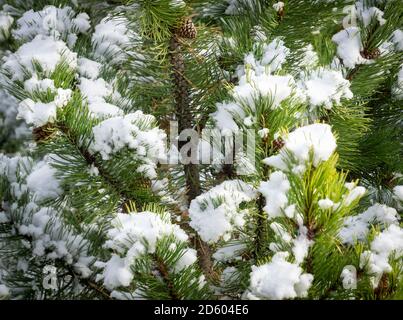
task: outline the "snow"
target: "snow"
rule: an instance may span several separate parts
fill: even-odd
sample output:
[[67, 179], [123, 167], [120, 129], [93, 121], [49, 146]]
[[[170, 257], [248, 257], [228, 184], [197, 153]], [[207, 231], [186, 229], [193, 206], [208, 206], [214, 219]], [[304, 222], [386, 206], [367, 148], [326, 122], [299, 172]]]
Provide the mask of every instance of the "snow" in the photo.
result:
[[[257, 173], [256, 167], [255, 164], [255, 159], [252, 153], [251, 154], [248, 150], [242, 151], [244, 150], [236, 150], [234, 164], [235, 162], [236, 173], [239, 175], [253, 175]], [[240, 139], [240, 135], [236, 137], [236, 138]], [[253, 133], [252, 135], [249, 137], [253, 137]], [[251, 141], [252, 139], [248, 140]], [[240, 141], [239, 139], [238, 142]]]
[[396, 50], [399, 51], [403, 51], [403, 30], [399, 29], [396, 29], [392, 34], [392, 41], [395, 45]]
[[0, 225], [1, 223], [5, 223], [9, 222], [9, 218], [6, 213], [7, 212], [2, 211], [4, 212], [0, 212]]
[[275, 235], [283, 242], [288, 243], [290, 243], [292, 239], [292, 237], [285, 228], [284, 226], [277, 222], [274, 222], [270, 224], [270, 228], [274, 231]]
[[258, 266], [252, 266], [252, 271], [250, 277], [250, 281], [249, 292], [246, 296], [251, 299], [271, 299], [275, 300], [306, 297], [313, 280], [313, 275], [303, 272], [302, 268], [296, 264], [293, 264], [285, 260], [290, 255], [286, 252], [278, 252], [272, 258], [271, 262]]
[[141, 168], [139, 166], [138, 172], [144, 173], [148, 178], [152, 179], [156, 178], [156, 174], [155, 169], [157, 161], [166, 156], [165, 143], [166, 135], [164, 131], [155, 126], [155, 118], [151, 115], [143, 114], [140, 110], [127, 115], [114, 117], [104, 120], [93, 128], [94, 140], [90, 147], [92, 152], [98, 152], [104, 160], [110, 159], [111, 155], [118, 152], [124, 148], [128, 148], [134, 150], [132, 154], [133, 158], [142, 162]]
[[394, 259], [399, 260], [403, 255], [403, 229], [396, 225], [392, 224], [387, 228], [375, 237], [371, 244], [371, 250], [364, 251], [361, 255], [360, 260], [360, 267], [366, 269], [371, 276], [373, 286], [375, 289], [378, 285], [383, 273], [388, 273], [392, 271], [392, 267], [389, 262], [389, 258], [394, 254]]
[[227, 267], [222, 271], [221, 276], [221, 282], [224, 286], [229, 283], [237, 279], [238, 270], [234, 267]]
[[49, 122], [52, 122], [56, 119], [57, 109], [65, 106], [71, 98], [72, 92], [70, 89], [63, 89], [59, 88], [56, 92], [55, 100], [49, 103], [35, 102], [31, 99], [28, 98], [24, 100], [19, 104], [18, 109], [17, 119], [23, 119], [27, 124], [35, 127], [39, 127], [44, 125]]
[[253, 37], [255, 41], [260, 42], [265, 42], [267, 41], [267, 37], [265, 33], [265, 31], [261, 25], [255, 25], [252, 29], [251, 34], [253, 34]]
[[59, 180], [55, 176], [57, 171], [49, 164], [49, 160], [45, 160], [38, 163], [33, 167], [32, 172], [28, 176], [26, 180], [28, 189], [33, 193], [37, 201], [39, 201], [51, 198], [55, 198], [59, 196], [62, 192]]
[[282, 1], [275, 3], [274, 3], [272, 7], [274, 7], [272, 8], [278, 12], [284, 8], [284, 2], [280, 2]]
[[245, 55], [244, 60], [244, 65], [238, 66], [236, 74], [239, 78], [247, 74], [247, 70], [251, 69], [257, 77], [264, 74], [271, 74], [281, 69], [282, 66], [286, 60], [286, 57], [290, 54], [290, 50], [284, 46], [284, 42], [281, 38], [277, 37], [269, 43], [260, 44], [259, 51], [263, 51], [260, 59], [256, 59], [255, 55], [251, 52]]
[[238, 131], [239, 129], [237, 122], [243, 121], [245, 126], [251, 126], [254, 120], [245, 116], [244, 106], [246, 105], [253, 113], [255, 110], [255, 101], [260, 97], [267, 98], [271, 103], [271, 108], [274, 109], [280, 107], [281, 103], [292, 95], [295, 84], [294, 78], [290, 75], [276, 75], [270, 74], [279, 70], [285, 61], [290, 50], [284, 46], [284, 42], [280, 38], [276, 38], [268, 44], [261, 44], [262, 55], [261, 59], [257, 59], [253, 53], [249, 53], [244, 56], [244, 64], [237, 67], [236, 74], [239, 79], [239, 83], [233, 88], [231, 93], [234, 101], [219, 103], [216, 106], [217, 111], [210, 115], [215, 122], [217, 127], [221, 130], [223, 135], [229, 135]]
[[58, 88], [56, 91], [56, 95], [54, 101], [56, 107], [61, 108], [67, 105], [71, 98], [72, 94], [72, 90], [70, 89], [66, 89]]
[[107, 57], [111, 59], [113, 63], [118, 63], [125, 59], [126, 53], [123, 51], [132, 45], [132, 40], [135, 36], [135, 34], [129, 30], [128, 25], [129, 23], [127, 19], [123, 17], [110, 17], [108, 16], [102, 20], [99, 24], [95, 26], [95, 31], [92, 36], [92, 40], [94, 51], [94, 57], [98, 59], [103, 60]]
[[51, 92], [55, 91], [54, 81], [50, 79], [46, 78], [47, 79], [38, 79], [38, 76], [35, 74], [33, 74], [32, 77], [24, 82], [24, 89], [31, 94], [36, 91], [43, 92], [50, 90]]
[[145, 298], [144, 298], [146, 295], [144, 291], [145, 290], [136, 289], [132, 292], [130, 292], [115, 290], [111, 291], [110, 296], [111, 298], [119, 300], [145, 300]]
[[98, 78], [100, 71], [102, 65], [99, 63], [95, 61], [88, 59], [84, 57], [80, 57], [78, 60], [78, 71], [81, 76], [93, 80]]
[[293, 238], [293, 243], [292, 252], [296, 263], [301, 264], [308, 255], [309, 249], [313, 244], [314, 242], [308, 238], [308, 232], [307, 228], [303, 225], [303, 221], [298, 221], [298, 219], [296, 219], [298, 224], [299, 224], [299, 230], [298, 235], [294, 240]]
[[197, 261], [197, 251], [194, 249], [188, 248], [186, 249], [185, 249], [183, 254], [179, 260], [176, 263], [174, 267], [174, 271], [177, 272], [179, 272], [192, 265]]
[[272, 42], [268, 44], [263, 46], [263, 55], [261, 60], [261, 64], [272, 72], [275, 72], [281, 68], [283, 64], [286, 60], [286, 57], [290, 54], [290, 50], [284, 46], [284, 42], [279, 38], [275, 38]]
[[230, 15], [235, 15], [240, 13], [242, 8], [244, 8], [244, 6], [249, 6], [250, 9], [254, 8], [253, 7], [253, 0], [226, 0], [226, 1], [228, 4], [228, 6], [225, 11], [225, 14]]
[[89, 103], [98, 102], [105, 102], [105, 98], [113, 94], [113, 90], [111, 85], [101, 78], [93, 80], [82, 77], [81, 76], [80, 81], [79, 88], [84, 97], [88, 99]]
[[268, 137], [269, 133], [269, 129], [268, 128], [264, 128], [258, 131], [258, 135], [263, 139], [266, 139]]
[[23, 121], [17, 121], [16, 117], [18, 110], [18, 100], [7, 91], [3, 89], [0, 89], [0, 123], [3, 129], [3, 134], [5, 133], [10, 141], [15, 139], [18, 140], [26, 139], [27, 137], [31, 135], [31, 130], [28, 129], [26, 125]]
[[296, 214], [296, 208], [295, 204], [291, 204], [293, 205], [290, 205], [284, 209], [284, 214], [289, 218], [295, 218]]
[[396, 225], [390, 225], [387, 229], [382, 232], [372, 241], [371, 246], [371, 250], [376, 253], [380, 255], [390, 255], [390, 253], [395, 252], [397, 258], [401, 257], [403, 253], [403, 229]]
[[244, 118], [244, 122], [243, 120], [244, 125], [248, 127], [252, 126], [255, 121], [254, 120], [252, 116], [251, 116]]
[[108, 231], [108, 239], [104, 245], [108, 248], [113, 249], [122, 254], [126, 249], [130, 255], [130, 258], [135, 258], [146, 252], [151, 253], [155, 252], [157, 241], [166, 236], [172, 236], [179, 241], [185, 242], [188, 238], [188, 237], [184, 231], [177, 225], [172, 225], [168, 214], [163, 215], [159, 215], [152, 212], [141, 212], [128, 214], [118, 213], [111, 223], [113, 228]]
[[9, 157], [3, 154], [0, 154], [0, 175], [4, 176], [9, 182], [18, 182], [17, 176], [22, 174], [22, 176], [26, 175], [28, 171], [31, 167], [30, 164], [32, 159], [28, 157], [23, 157], [19, 156]]
[[361, 40], [360, 29], [357, 27], [352, 26], [340, 31], [332, 37], [333, 42], [337, 43], [337, 54], [340, 59], [342, 59], [344, 66], [350, 68], [354, 68], [358, 64], [363, 64], [368, 63], [369, 60], [363, 58], [360, 53], [363, 49]]
[[[169, 236], [180, 242], [186, 242], [188, 238], [187, 234], [177, 225], [171, 224], [169, 214], [160, 215], [152, 212], [142, 212], [138, 213], [118, 213], [111, 223], [112, 227], [107, 233], [108, 240], [105, 243], [104, 247], [116, 251], [107, 262], [102, 262], [98, 261], [94, 266], [103, 269], [101, 273], [97, 275], [97, 281], [102, 280], [106, 288], [111, 290], [120, 286], [129, 286], [133, 276], [130, 267], [136, 259], [140, 259], [145, 254], [151, 254], [155, 252], [159, 240]], [[176, 272], [180, 272], [184, 268], [194, 263], [196, 259], [196, 252], [192, 249], [186, 249], [182, 257], [180, 258], [175, 267]]]
[[[92, 78], [88, 79], [84, 77], [81, 77], [80, 80], [79, 88], [83, 96], [87, 99], [88, 103], [88, 108], [92, 117], [97, 118], [105, 118], [110, 117], [123, 116], [124, 112], [117, 106], [107, 102], [106, 101], [107, 98], [112, 96], [114, 93], [112, 86], [103, 79], [102, 78], [94, 79]], [[92, 73], [93, 77], [97, 73], [96, 68], [100, 67], [89, 60], [87, 62], [86, 59], [84, 63], [87, 69], [83, 71]]]
[[43, 73], [48, 76], [53, 72], [58, 64], [65, 61], [71, 69], [76, 69], [77, 65], [77, 54], [70, 51], [64, 42], [55, 40], [49, 37], [37, 35], [33, 40], [20, 46], [16, 52], [4, 58], [3, 68], [10, 73], [12, 81], [18, 80], [23, 81], [27, 72], [31, 75], [35, 73], [34, 61], [40, 65], [43, 70]]
[[286, 230], [285, 226], [277, 222], [270, 223], [270, 227], [274, 232], [277, 237], [278, 242], [272, 242], [269, 246], [270, 250], [276, 253], [282, 251], [282, 248], [291, 248], [291, 251], [297, 264], [301, 264], [307, 256], [310, 248], [314, 242], [308, 238], [308, 230], [303, 224], [303, 218], [299, 220], [299, 217], [293, 217], [299, 228], [297, 237], [293, 238], [291, 234]]
[[229, 240], [233, 232], [238, 228], [242, 228], [245, 223], [244, 215], [247, 213], [239, 208], [240, 203], [250, 201], [256, 197], [256, 191], [249, 185], [239, 180], [228, 180], [216, 186], [192, 200], [189, 209], [190, 226], [197, 232], [203, 241], [210, 243], [217, 243], [220, 239]]
[[242, 243], [229, 243], [223, 247], [219, 248], [213, 255], [214, 260], [221, 262], [227, 262], [239, 259], [241, 254], [247, 249], [246, 245]]
[[279, 107], [282, 101], [283, 101], [292, 95], [292, 86], [294, 83], [293, 77], [289, 75], [282, 76], [265, 74], [258, 75], [252, 74], [242, 76], [238, 84], [233, 90], [233, 94], [236, 100], [245, 103], [253, 109], [254, 109], [254, 100], [260, 96], [269, 98], [271, 101], [271, 108], [275, 109]]
[[[203, 133], [203, 139], [199, 139], [198, 150], [198, 159], [199, 163], [204, 164], [218, 165], [224, 162], [225, 158], [219, 147], [214, 140], [210, 141], [211, 136]], [[173, 154], [177, 150], [175, 146], [172, 146], [176, 149], [171, 148], [170, 161], [169, 163], [173, 164], [177, 164], [180, 159]], [[177, 156], [181, 157], [180, 152]]]
[[89, 267], [94, 258], [88, 255], [89, 242], [80, 235], [75, 234], [69, 226], [65, 224], [58, 212], [51, 208], [45, 207], [39, 208], [35, 203], [30, 202], [24, 209], [20, 217], [21, 223], [17, 231], [22, 235], [31, 237], [32, 248], [32, 252], [34, 256], [44, 257], [51, 260], [62, 259], [68, 264], [72, 266], [75, 272], [80, 276], [84, 278], [90, 276], [92, 272]]
[[357, 241], [362, 241], [366, 240], [370, 230], [371, 225], [375, 224], [379, 224], [383, 228], [393, 224], [398, 224], [399, 216], [395, 209], [382, 204], [375, 204], [367, 209], [367, 210], [357, 215], [353, 216], [349, 216], [344, 219], [344, 225], [339, 232], [339, 237], [343, 243], [349, 244], [353, 244]]
[[343, 269], [341, 273], [342, 284], [344, 289], [349, 290], [353, 289], [353, 290], [357, 288], [357, 271], [354, 265], [346, 265]]
[[318, 205], [320, 209], [325, 210], [331, 209], [333, 207], [334, 203], [333, 201], [327, 198], [323, 199], [321, 199], [318, 201]]
[[300, 61], [299, 65], [302, 67], [311, 68], [315, 67], [318, 63], [319, 62], [319, 58], [317, 54], [314, 50], [314, 47], [311, 45], [313, 44], [309, 44], [302, 49], [303, 53], [302, 58]]
[[10, 190], [13, 197], [17, 199], [21, 199], [21, 197], [25, 195], [27, 191], [28, 190], [26, 185], [25, 184], [21, 184], [16, 182], [12, 182], [10, 185]]
[[14, 18], [7, 13], [3, 11], [0, 11], [0, 42], [2, 42], [6, 40], [9, 37], [10, 33], [10, 29], [14, 21]]
[[355, 186], [357, 187], [352, 188], [349, 192], [344, 198], [343, 204], [347, 206], [351, 205], [354, 202], [359, 199], [366, 193], [366, 189], [364, 187], [360, 186]]
[[221, 130], [223, 135], [228, 135], [234, 132], [234, 133], [238, 132], [239, 128], [233, 117], [238, 117], [242, 118], [244, 112], [239, 104], [232, 102], [228, 103], [219, 103], [216, 105], [217, 111], [211, 114], [212, 119], [214, 119], [217, 128]]
[[264, 182], [261, 182], [259, 190], [266, 199], [266, 204], [264, 208], [263, 208], [265, 212], [267, 212], [269, 220], [273, 218], [283, 216], [283, 212], [288, 204], [287, 193], [290, 188], [290, 184], [288, 180], [286, 175], [280, 171], [276, 171], [271, 173], [268, 181]]
[[360, 19], [363, 23], [365, 27], [369, 26], [370, 24], [373, 20], [377, 20], [380, 25], [384, 25], [386, 21], [383, 17], [384, 13], [379, 9], [375, 7], [366, 7], [366, 6], [363, 2], [359, 1], [356, 4], [357, 14]]
[[56, 106], [53, 102], [49, 103], [36, 103], [30, 99], [25, 99], [19, 104], [18, 111], [17, 119], [24, 119], [26, 123], [30, 125], [34, 125], [35, 127], [39, 127], [44, 125], [48, 122], [53, 121], [56, 117]]
[[133, 278], [133, 274], [130, 271], [130, 267], [127, 263], [126, 259], [120, 257], [112, 253], [112, 256], [108, 262], [104, 264], [97, 262], [95, 265], [96, 267], [103, 268], [103, 272], [102, 277], [97, 277], [97, 281], [103, 279], [103, 284], [108, 290], [112, 290], [117, 287], [124, 286], [129, 286]]
[[403, 185], [398, 185], [393, 188], [393, 192], [395, 196], [399, 201], [403, 201]]
[[403, 100], [403, 65], [402, 65], [398, 73], [396, 82], [392, 87], [392, 93], [395, 98], [399, 100]]
[[5, 297], [9, 296], [10, 292], [9, 288], [5, 285], [4, 284], [0, 284], [0, 297]]
[[92, 102], [94, 103], [89, 103], [88, 108], [92, 117], [97, 118], [105, 118], [110, 117], [123, 116], [124, 113], [123, 110], [116, 106], [112, 104], [104, 102]]
[[346, 182], [344, 185], [346, 189], [350, 190], [349, 191], [353, 190], [356, 186], [356, 183], [352, 182]]
[[55, 6], [46, 6], [44, 9], [36, 12], [33, 10], [26, 11], [16, 22], [17, 28], [13, 30], [12, 35], [18, 40], [23, 42], [30, 41], [38, 35], [50, 36], [56, 40], [62, 40], [67, 42], [70, 48], [74, 46], [78, 34], [86, 34], [90, 28], [89, 16], [85, 13], [81, 13], [77, 15], [71, 7], [56, 8]]
[[299, 87], [307, 97], [311, 107], [317, 107], [322, 106], [327, 109], [331, 109], [334, 104], [339, 105], [342, 98], [349, 99], [353, 98], [353, 94], [349, 88], [350, 86], [350, 82], [343, 78], [342, 72], [333, 70], [320, 68], [308, 73], [302, 75], [301, 79], [297, 84]]
[[178, 8], [184, 7], [187, 4], [182, 0], [171, 0], [170, 3], [171, 6]]
[[74, 28], [75, 28], [81, 33], [87, 33], [91, 26], [90, 24], [89, 17], [86, 13], [79, 13], [72, 21]]
[[287, 163], [290, 161], [289, 154], [293, 154], [292, 155], [297, 164], [305, 164], [309, 159], [311, 150], [313, 154], [313, 165], [317, 167], [320, 162], [328, 160], [335, 150], [336, 148], [336, 141], [331, 131], [330, 125], [317, 123], [301, 127], [288, 134], [284, 139], [284, 145], [279, 154], [267, 158], [262, 161], [266, 164], [282, 170], [287, 170]]

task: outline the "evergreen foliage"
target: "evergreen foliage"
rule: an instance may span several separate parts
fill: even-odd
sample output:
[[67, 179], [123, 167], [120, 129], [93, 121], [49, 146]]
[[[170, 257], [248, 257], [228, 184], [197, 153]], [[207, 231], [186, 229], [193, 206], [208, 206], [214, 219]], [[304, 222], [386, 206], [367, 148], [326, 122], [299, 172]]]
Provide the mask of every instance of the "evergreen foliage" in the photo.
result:
[[[283, 0], [149, 0], [74, 1], [60, 0], [0, 0], [0, 54], [2, 61], [0, 81], [0, 299], [401, 299], [403, 295], [403, 231], [401, 221], [403, 202], [402, 168], [403, 30], [403, 3], [398, 0]], [[246, 150], [238, 146], [235, 136], [248, 143]], [[174, 161], [190, 155], [195, 161]], [[189, 129], [197, 133], [197, 139], [192, 139]]]

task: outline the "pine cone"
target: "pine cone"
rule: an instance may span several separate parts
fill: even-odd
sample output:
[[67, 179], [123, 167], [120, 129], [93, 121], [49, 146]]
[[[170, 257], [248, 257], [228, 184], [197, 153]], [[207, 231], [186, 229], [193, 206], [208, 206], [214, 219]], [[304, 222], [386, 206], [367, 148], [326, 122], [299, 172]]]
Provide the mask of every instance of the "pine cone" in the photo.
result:
[[34, 128], [32, 132], [34, 140], [34, 141], [38, 143], [49, 139], [55, 132], [55, 129], [53, 125], [49, 123], [46, 124], [40, 127]]
[[195, 38], [197, 34], [197, 30], [191, 18], [186, 18], [179, 29], [178, 30], [177, 35], [183, 38], [193, 39]]
[[284, 8], [280, 8], [280, 10], [278, 12], [278, 18], [281, 22], [282, 21], [285, 15], [285, 13]]
[[374, 292], [377, 299], [383, 299], [389, 295], [387, 294], [390, 294], [389, 284], [389, 280], [387, 274], [383, 274], [381, 278], [377, 287]]
[[280, 149], [284, 146], [285, 142], [280, 138], [279, 138], [275, 140], [274, 140], [272, 144], [273, 145], [273, 149], [276, 151]]
[[374, 59], [378, 58], [381, 54], [380, 50], [378, 48], [374, 48], [376, 49], [370, 50], [365, 49], [365, 50], [360, 52], [361, 56], [366, 59]]

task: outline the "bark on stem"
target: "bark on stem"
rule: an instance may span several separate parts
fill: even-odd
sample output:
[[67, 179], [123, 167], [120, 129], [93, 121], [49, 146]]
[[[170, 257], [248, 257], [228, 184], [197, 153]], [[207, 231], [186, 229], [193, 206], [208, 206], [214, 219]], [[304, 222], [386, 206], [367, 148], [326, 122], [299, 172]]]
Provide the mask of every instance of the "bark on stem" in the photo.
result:
[[[179, 37], [176, 33], [173, 33], [169, 43], [170, 55], [170, 60], [172, 68], [172, 78], [174, 85], [175, 111], [176, 120], [178, 121], [178, 129], [179, 133], [192, 126], [192, 118], [190, 102], [190, 87], [185, 75], [185, 63], [180, 44]], [[192, 163], [184, 164], [188, 201], [189, 202], [201, 194], [199, 168], [198, 164]], [[207, 276], [212, 276], [213, 272], [213, 264], [211, 258], [211, 250], [209, 246], [196, 235], [195, 243], [199, 258], [199, 265]], [[182, 146], [188, 142], [186, 141], [179, 141], [178, 145], [178, 149], [181, 150]]]
[[[174, 86], [174, 94], [176, 107], [175, 110], [175, 115], [178, 122], [178, 127], [179, 133], [191, 126], [192, 122], [192, 116], [190, 110], [190, 95], [189, 97], [190, 89], [189, 84], [184, 75], [185, 73], [185, 66], [183, 54], [181, 52], [181, 48], [178, 37], [174, 34], [170, 40], [170, 50], [172, 71]], [[197, 164], [189, 163], [184, 166], [186, 180], [186, 184], [188, 191], [189, 202], [201, 193], [200, 184], [199, 169]], [[178, 147], [180, 151], [182, 147], [188, 141], [179, 141]]]

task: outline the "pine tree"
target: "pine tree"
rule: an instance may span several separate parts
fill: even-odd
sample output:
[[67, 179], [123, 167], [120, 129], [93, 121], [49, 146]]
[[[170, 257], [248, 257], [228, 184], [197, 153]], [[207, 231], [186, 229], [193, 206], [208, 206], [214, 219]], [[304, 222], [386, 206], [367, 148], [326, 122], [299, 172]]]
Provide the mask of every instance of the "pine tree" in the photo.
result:
[[403, 30], [403, 6], [401, 1], [290, 0], [282, 2], [266, 0], [130, 0], [124, 1], [0, 0], [1, 94], [0, 217], [0, 298], [13, 299], [403, 299], [403, 231], [400, 220], [403, 204], [402, 168]]

